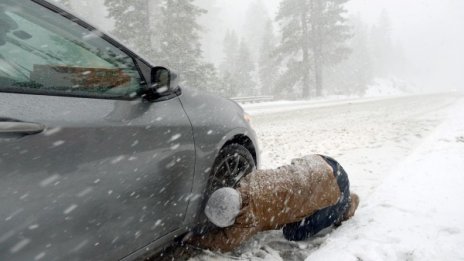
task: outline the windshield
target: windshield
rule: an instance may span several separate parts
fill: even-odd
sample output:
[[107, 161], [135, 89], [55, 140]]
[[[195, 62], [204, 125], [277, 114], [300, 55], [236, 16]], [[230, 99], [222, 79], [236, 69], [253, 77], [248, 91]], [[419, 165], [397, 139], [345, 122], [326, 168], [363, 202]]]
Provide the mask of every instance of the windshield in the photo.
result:
[[51, 12], [29, 1], [17, 1], [0, 5], [0, 19], [2, 26], [0, 26], [0, 77], [10, 84], [5, 84], [0, 88], [17, 90], [29, 89], [88, 94], [93, 92], [111, 96], [125, 96], [138, 90], [140, 80], [137, 71], [131, 58], [123, 52], [102, 39], [100, 34], [95, 31], [90, 31], [57, 14]]

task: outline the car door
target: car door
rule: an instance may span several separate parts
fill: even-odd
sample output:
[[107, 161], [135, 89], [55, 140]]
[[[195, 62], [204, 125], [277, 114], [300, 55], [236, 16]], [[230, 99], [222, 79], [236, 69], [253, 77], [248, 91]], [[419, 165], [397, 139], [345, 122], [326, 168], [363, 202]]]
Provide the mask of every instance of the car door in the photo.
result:
[[144, 83], [132, 56], [108, 41], [100, 34], [90, 31], [76, 23], [32, 1], [20, 0], [5, 0], [0, 3], [0, 24], [4, 25], [0, 33], [0, 260], [104, 260], [121, 258], [182, 226], [192, 186], [194, 171], [194, 145], [191, 125], [177, 97], [160, 102], [147, 102], [137, 97]]

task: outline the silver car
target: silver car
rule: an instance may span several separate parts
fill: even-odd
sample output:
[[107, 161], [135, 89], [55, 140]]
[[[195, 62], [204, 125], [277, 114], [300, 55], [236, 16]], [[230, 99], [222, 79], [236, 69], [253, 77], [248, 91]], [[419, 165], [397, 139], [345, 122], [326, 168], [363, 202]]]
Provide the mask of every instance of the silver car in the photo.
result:
[[223, 186], [232, 186], [259, 164], [255, 134], [244, 111], [235, 102], [188, 88], [179, 87], [176, 74], [165, 68], [156, 66], [76, 17], [43, 0], [0, 0], [0, 260], [99, 260], [134, 259], [159, 249], [203, 221], [202, 208], [206, 196], [214, 189]]

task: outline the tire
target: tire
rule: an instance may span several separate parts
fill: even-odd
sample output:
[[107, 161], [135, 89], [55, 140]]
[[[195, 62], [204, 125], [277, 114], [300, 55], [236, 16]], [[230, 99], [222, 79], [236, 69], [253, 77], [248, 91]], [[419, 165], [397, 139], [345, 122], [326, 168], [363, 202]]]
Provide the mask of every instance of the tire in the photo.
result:
[[[228, 187], [235, 188], [238, 184], [240, 180], [256, 169], [256, 165], [253, 157], [249, 151], [244, 146], [237, 144], [230, 144], [221, 149], [214, 163], [208, 183], [207, 189], [205, 192], [205, 201], [202, 208], [203, 209], [210, 195], [217, 190], [224, 187]], [[205, 215], [201, 214], [202, 218], [199, 225], [192, 231], [196, 234], [202, 235], [215, 228], [213, 224], [209, 222]]]
[[238, 144], [231, 144], [221, 149], [212, 169], [211, 175], [209, 179], [208, 186], [206, 193], [208, 197], [216, 190], [225, 187], [235, 188], [238, 184], [240, 180], [252, 172], [256, 167], [252, 154], [243, 146]]

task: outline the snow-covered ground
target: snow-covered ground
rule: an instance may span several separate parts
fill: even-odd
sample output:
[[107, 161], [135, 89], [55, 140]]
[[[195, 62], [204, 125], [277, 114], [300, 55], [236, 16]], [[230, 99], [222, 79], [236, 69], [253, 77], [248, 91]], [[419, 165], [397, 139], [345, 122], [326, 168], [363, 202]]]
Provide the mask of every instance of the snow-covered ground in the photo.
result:
[[330, 229], [310, 240], [297, 243], [285, 241], [280, 231], [272, 231], [259, 234], [234, 253], [223, 255], [206, 252], [192, 260], [332, 260], [464, 260], [464, 206], [460, 201], [464, 196], [464, 135], [464, 100], [460, 94], [435, 94], [360, 101], [340, 101], [329, 104], [321, 102], [320, 106], [295, 106], [292, 110], [285, 106], [268, 106], [269, 110], [261, 109], [258, 114], [247, 108], [254, 116], [254, 124], [261, 143], [263, 168], [272, 168], [289, 163], [291, 159], [307, 154], [316, 153], [331, 155], [340, 161], [350, 175], [353, 190], [361, 196], [361, 204], [355, 217], [336, 230]]

